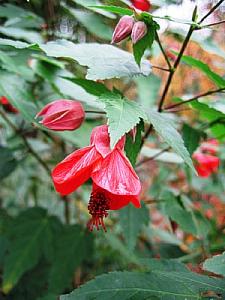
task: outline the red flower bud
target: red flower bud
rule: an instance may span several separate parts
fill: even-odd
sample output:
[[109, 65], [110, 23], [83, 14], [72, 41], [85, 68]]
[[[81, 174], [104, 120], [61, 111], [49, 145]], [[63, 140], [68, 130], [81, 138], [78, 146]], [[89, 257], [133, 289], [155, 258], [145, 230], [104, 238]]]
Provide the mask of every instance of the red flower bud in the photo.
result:
[[211, 139], [206, 141], [201, 144], [200, 149], [203, 153], [207, 153], [212, 155], [216, 155], [219, 149], [219, 142], [215, 139]]
[[115, 29], [113, 35], [111, 44], [112, 43], [118, 43], [123, 40], [131, 34], [133, 26], [134, 26], [134, 21], [133, 17], [129, 16], [123, 16], [119, 21]]
[[133, 44], [135, 44], [145, 36], [147, 32], [147, 27], [145, 23], [141, 21], [139, 21], [135, 23], [132, 30], [131, 36]]
[[198, 152], [194, 152], [193, 157], [195, 161], [195, 167], [200, 177], [209, 177], [212, 173], [216, 173], [217, 172], [219, 167], [220, 161], [218, 157], [207, 154], [202, 153]]
[[151, 5], [149, 1], [147, 0], [131, 0], [133, 6], [137, 9], [144, 11], [149, 11], [151, 7]]
[[44, 125], [46, 127], [52, 130], [60, 131], [67, 130], [74, 130], [80, 127], [84, 119], [85, 115], [85, 113], [82, 106], [80, 102], [75, 101], [71, 100], [60, 99], [55, 101], [48, 104], [38, 113], [36, 117], [43, 117], [43, 120], [39, 122]]
[[2, 104], [5, 111], [10, 113], [17, 114], [18, 112], [18, 111], [9, 101], [6, 97], [2, 96], [1, 98], [0, 96], [0, 104]]

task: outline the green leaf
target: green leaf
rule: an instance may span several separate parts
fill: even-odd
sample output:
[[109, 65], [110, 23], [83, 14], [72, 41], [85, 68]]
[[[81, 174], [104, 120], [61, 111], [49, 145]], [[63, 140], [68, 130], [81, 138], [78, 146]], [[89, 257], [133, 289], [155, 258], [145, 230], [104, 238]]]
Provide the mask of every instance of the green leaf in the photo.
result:
[[14, 156], [12, 151], [8, 148], [6, 148], [0, 147], [0, 181], [10, 175], [16, 168], [18, 164], [18, 163]]
[[[145, 234], [151, 239], [158, 239], [162, 242], [162, 246], [165, 242], [166, 245], [178, 246], [182, 246], [182, 242], [175, 234], [171, 233], [167, 230], [161, 229], [158, 227], [152, 225], [148, 230], [150, 232], [146, 232], [146, 230], [145, 229]], [[168, 257], [168, 258], [175, 254], [175, 258], [176, 256], [176, 254], [171, 251], [171, 253], [167, 253], [166, 257]], [[162, 249], [162, 258], [165, 255]]]
[[58, 300], [58, 296], [53, 294], [48, 294], [50, 295], [47, 295], [43, 297], [36, 299], [39, 300]]
[[0, 236], [0, 266], [2, 270], [2, 266], [4, 259], [9, 247], [9, 242], [7, 238], [3, 236]]
[[132, 54], [128, 52], [111, 45], [107, 45], [94, 43], [76, 44], [66, 40], [60, 40], [49, 42], [46, 44], [28, 44], [5, 39], [0, 39], [0, 45], [10, 46], [21, 49], [28, 48], [34, 50], [43, 50], [48, 56], [57, 57], [63, 57], [75, 60], [81, 65], [88, 67], [86, 78], [88, 79], [95, 80], [137, 76], [138, 75], [143, 75], [148, 76], [151, 72], [151, 65], [148, 60], [142, 60], [141, 67], [139, 68], [134, 59]]
[[108, 93], [100, 96], [99, 99], [105, 106], [105, 110], [107, 114], [109, 128], [110, 140], [111, 147], [113, 148], [122, 136], [127, 133], [137, 125], [140, 121], [140, 119], [146, 120], [147, 116], [140, 106], [135, 102], [124, 98], [118, 93]]
[[200, 102], [196, 100], [191, 103], [191, 106], [195, 109], [199, 111], [200, 117], [202, 120], [206, 120], [210, 122], [209, 123], [208, 127], [211, 131], [215, 137], [215, 138], [223, 140], [225, 139], [225, 114], [215, 108], [209, 106], [210, 104]]
[[38, 32], [24, 29], [15, 27], [6, 27], [0, 26], [0, 33], [1, 33], [9, 37], [11, 37], [17, 39], [21, 39], [26, 41], [30, 43], [42, 43], [43, 41], [42, 37], [41, 36]]
[[121, 15], [128, 15], [132, 16], [133, 15], [133, 11], [131, 9], [119, 7], [117, 6], [90, 6], [90, 8], [95, 8], [109, 12], [115, 13]]
[[142, 205], [142, 207], [138, 209], [133, 206], [133, 205], [129, 204], [129, 205], [119, 211], [119, 214], [120, 224], [122, 228], [122, 232], [125, 238], [127, 246], [130, 252], [134, 250], [137, 240], [138, 235], [142, 229], [143, 225], [147, 225], [149, 221], [149, 212], [146, 206]]
[[182, 61], [189, 65], [197, 68], [201, 71], [211, 80], [219, 87], [225, 87], [225, 79], [222, 78], [222, 77], [211, 70], [208, 65], [199, 60], [196, 59], [190, 56], [184, 56], [186, 55], [182, 56]]
[[[49, 265], [47, 264], [46, 260], [42, 259], [40, 263], [31, 270], [30, 270], [23, 275], [17, 284], [10, 293], [7, 297], [8, 298], [12, 300], [22, 299], [25, 300], [31, 299], [34, 300], [41, 299], [38, 297], [45, 295], [46, 293], [46, 287], [49, 269]], [[53, 300], [57, 300], [56, 296]]]
[[190, 154], [191, 155], [192, 155], [194, 151], [198, 148], [199, 144], [200, 141], [203, 134], [202, 133], [202, 132], [192, 127], [185, 123], [184, 124], [182, 130], [182, 134], [184, 141], [184, 143], [186, 147]]
[[9, 4], [5, 4], [1, 6], [0, 7], [0, 17], [8, 18], [8, 22], [7, 20], [4, 25], [8, 27], [9, 26], [23, 27], [30, 28], [35, 28], [39, 29], [44, 22], [44, 20], [40, 17], [28, 10], [26, 10], [21, 7], [15, 5]]
[[27, 11], [22, 8], [15, 5], [9, 4], [5, 4], [0, 6], [0, 17], [8, 18], [12, 18], [27, 14]]
[[127, 134], [126, 139], [125, 149], [126, 155], [134, 167], [137, 159], [137, 157], [141, 149], [142, 139], [142, 133], [144, 130], [144, 123], [142, 119], [139, 124], [136, 127], [136, 132], [135, 141], [133, 141], [133, 137], [129, 134]]
[[156, 111], [151, 111], [147, 114], [149, 114], [149, 118], [154, 128], [159, 135], [177, 154], [181, 156], [186, 164], [192, 169], [195, 174], [197, 172], [196, 171], [194, 167], [189, 153], [184, 144], [184, 142], [180, 134], [176, 130], [172, 121], [161, 113], [155, 112]]
[[156, 104], [158, 97], [161, 84], [161, 79], [155, 75], [154, 74], [150, 74], [152, 75], [147, 77], [141, 76], [134, 79], [134, 80], [137, 85], [138, 96], [138, 100], [142, 106], [143, 108], [148, 109], [153, 105]]
[[0, 45], [7, 46], [11, 46], [15, 48], [21, 49], [28, 48], [29, 46], [29, 44], [24, 42], [18, 41], [7, 39], [0, 38]]
[[59, 233], [61, 229], [61, 225], [55, 217], [48, 217], [46, 211], [40, 208], [32, 208], [19, 215], [15, 220], [10, 231], [10, 234], [12, 241], [9, 252], [5, 260], [4, 265], [3, 283], [2, 288], [4, 293], [8, 293], [17, 283], [23, 274], [35, 266], [38, 262], [41, 256], [44, 255], [47, 260], [54, 254], [54, 247], [53, 243], [54, 239], [53, 235], [57, 232]]
[[32, 70], [22, 62], [20, 65], [13, 57], [12, 57], [5, 52], [1, 51], [0, 52], [0, 60], [2, 64], [2, 68], [10, 72], [12, 72], [23, 77], [25, 80], [29, 81], [33, 81], [34, 79], [34, 75]]
[[103, 17], [92, 12], [82, 11], [84, 10], [73, 9], [70, 7], [66, 7], [70, 14], [74, 16], [90, 33], [102, 39], [110, 41], [112, 37], [113, 32], [110, 26], [104, 23], [104, 19]]
[[83, 79], [77, 78], [65, 78], [71, 81], [77, 85], [81, 86], [87, 93], [97, 96], [101, 96], [103, 94], [110, 92], [105, 85], [99, 82], [97, 82], [90, 80]]
[[71, 0], [74, 2], [77, 4], [78, 4], [85, 8], [93, 11], [100, 14], [112, 19], [116, 18], [115, 17], [114, 14], [111, 13], [105, 10], [101, 10], [100, 8], [101, 2], [98, 0]]
[[32, 102], [33, 98], [33, 96], [29, 93], [27, 84], [26, 83], [21, 76], [14, 75], [10, 73], [1, 71], [3, 72], [0, 72], [0, 95], [2, 95], [9, 99], [12, 105], [18, 109], [21, 114], [24, 118], [26, 120], [30, 122], [34, 122], [34, 119], [33, 119], [36, 114], [37, 110], [35, 106]]
[[190, 272], [160, 271], [155, 270], [149, 273], [129, 272], [115, 272], [99, 276], [79, 288], [68, 295], [62, 296], [61, 295], [60, 300], [89, 300], [100, 299], [129, 300], [137, 299], [139, 300], [150, 299], [161, 300], [159, 299], [174, 300], [198, 300], [202, 299], [202, 293], [205, 292], [212, 291], [221, 295], [225, 295], [225, 288], [224, 281], [220, 279], [211, 278]]
[[152, 26], [152, 24], [147, 26], [148, 30], [146, 35], [140, 40], [137, 43], [133, 45], [133, 51], [135, 60], [138, 65], [140, 65], [142, 57], [143, 57], [144, 53], [147, 48], [151, 48], [152, 45], [155, 39], [155, 26]]
[[130, 252], [128, 248], [126, 246], [117, 235], [113, 234], [113, 232], [110, 232], [112, 233], [106, 235], [104, 239], [108, 242], [111, 248], [117, 252], [118, 252], [122, 262], [126, 264], [130, 264], [134, 265], [141, 266], [141, 265], [138, 258], [135, 254], [134, 252]]
[[99, 109], [103, 109], [103, 105], [98, 101], [97, 102], [97, 98], [93, 93], [89, 93], [90, 85], [87, 89], [86, 84], [85, 84], [78, 82], [78, 85], [75, 80], [70, 79], [66, 79], [62, 77], [56, 77], [54, 81], [55, 87], [56, 85], [58, 90], [59, 88], [60, 93], [72, 99], [74, 99], [83, 102], [92, 107], [98, 108]]
[[93, 80], [127, 77], [138, 75], [149, 75], [151, 71], [151, 67], [150, 63], [146, 60], [142, 61], [141, 68], [135, 63], [133, 56], [129, 53], [111, 45], [107, 45], [94, 43], [79, 44], [75, 44], [69, 41], [63, 40], [59, 40], [57, 41], [49, 42], [46, 44], [40, 45], [41, 49], [49, 56], [56, 57], [63, 57], [72, 59], [77, 61], [80, 65], [88, 67], [86, 78]]
[[164, 271], [171, 271], [184, 272], [188, 272], [188, 268], [183, 264], [175, 260], [171, 259], [155, 259], [143, 258], [145, 259], [140, 259], [141, 263], [143, 263], [144, 267], [145, 267], [151, 271], [151, 270]]
[[177, 223], [178, 223], [183, 231], [186, 232], [190, 233], [194, 235], [197, 235], [197, 230], [195, 222], [194, 222], [192, 213], [185, 208], [180, 198], [175, 196], [172, 192], [168, 191], [167, 191], [163, 193], [161, 197], [164, 202], [163, 201], [162, 207], [164, 214]]
[[60, 235], [58, 235], [54, 251], [54, 255], [52, 258], [52, 267], [49, 274], [49, 293], [53, 293], [57, 294], [62, 292], [63, 290], [71, 288], [71, 278], [73, 278], [74, 273], [76, 269], [87, 256], [87, 251], [92, 249], [92, 236], [87, 236], [80, 226], [76, 225], [72, 226], [68, 226], [64, 228]]
[[211, 258], [207, 259], [203, 264], [203, 269], [210, 272], [221, 275], [225, 277], [225, 252], [222, 252], [224, 253], [220, 255], [216, 255]]

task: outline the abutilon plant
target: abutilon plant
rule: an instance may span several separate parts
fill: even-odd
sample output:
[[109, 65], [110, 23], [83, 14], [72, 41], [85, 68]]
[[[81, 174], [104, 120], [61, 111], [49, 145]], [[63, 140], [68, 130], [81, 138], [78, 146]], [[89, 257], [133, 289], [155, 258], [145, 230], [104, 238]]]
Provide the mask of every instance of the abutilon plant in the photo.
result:
[[225, 212], [224, 175], [225, 107], [224, 102], [225, 82], [222, 27], [225, 23], [223, 4], [225, 0], [185, 1], [163, 0], [104, 0], [0, 1], [0, 217], [0, 300], [94, 300], [135, 300], [158, 299], [168, 300], [225, 299]]

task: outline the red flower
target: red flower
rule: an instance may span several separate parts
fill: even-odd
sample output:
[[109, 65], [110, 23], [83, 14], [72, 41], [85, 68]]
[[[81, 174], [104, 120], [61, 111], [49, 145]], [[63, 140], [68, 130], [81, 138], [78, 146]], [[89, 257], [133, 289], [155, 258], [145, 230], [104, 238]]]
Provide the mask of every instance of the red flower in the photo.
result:
[[151, 7], [150, 1], [146, 0], [131, 0], [133, 6], [137, 9], [144, 11], [149, 11]]
[[215, 155], [218, 151], [219, 144], [217, 140], [215, 139], [211, 139], [206, 141], [201, 144], [200, 149], [203, 152], [208, 153], [212, 155]]
[[219, 162], [220, 164], [219, 158], [211, 155], [198, 152], [197, 152], [193, 154], [193, 157], [196, 162], [196, 166], [195, 167], [200, 177], [208, 177], [213, 173], [217, 172], [219, 167]]
[[38, 113], [36, 117], [38, 117], [43, 116], [43, 120], [39, 122], [41, 123], [46, 127], [52, 130], [62, 131], [67, 130], [74, 130], [80, 127], [84, 119], [85, 115], [85, 113], [82, 106], [80, 102], [75, 101], [71, 100], [60, 99], [55, 101], [48, 104]]
[[0, 102], [3, 106], [3, 107], [5, 110], [6, 111], [10, 113], [14, 113], [14, 114], [18, 113], [18, 111], [9, 101], [6, 97], [2, 96], [1, 98], [0, 96]]
[[64, 195], [68, 194], [76, 190], [81, 185], [91, 177], [93, 181], [93, 187], [88, 208], [92, 217], [88, 224], [89, 229], [91, 230], [95, 227], [99, 228], [101, 225], [105, 231], [103, 219], [108, 216], [107, 210], [117, 210], [132, 202], [135, 207], [140, 207], [139, 197], [141, 189], [141, 185], [138, 177], [134, 171], [130, 163], [123, 152], [125, 141], [124, 137], [119, 141], [113, 150], [110, 149], [110, 142], [107, 124], [93, 129], [91, 137], [91, 145], [82, 149], [78, 150], [71, 154], [55, 167], [52, 173], [53, 182], [57, 191]]

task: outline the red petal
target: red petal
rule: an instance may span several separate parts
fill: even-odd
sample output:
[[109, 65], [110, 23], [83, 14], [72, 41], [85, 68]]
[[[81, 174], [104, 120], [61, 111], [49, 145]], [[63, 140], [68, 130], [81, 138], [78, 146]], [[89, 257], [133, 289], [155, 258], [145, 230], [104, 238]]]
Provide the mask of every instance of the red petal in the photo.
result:
[[105, 157], [111, 152], [110, 145], [110, 140], [108, 132], [108, 126], [106, 125], [101, 125], [103, 126], [98, 126], [93, 129], [91, 135], [90, 141], [93, 146], [94, 144], [96, 148], [99, 153], [104, 157]]
[[100, 169], [92, 174], [92, 178], [95, 184], [99, 187], [109, 192], [113, 197], [113, 202], [117, 202], [112, 205], [113, 209], [117, 209], [125, 205], [130, 201], [136, 206], [140, 206], [138, 198], [141, 191], [141, 186], [140, 181], [138, 177], [134, 171], [130, 163], [124, 155], [120, 149], [114, 149], [103, 161]]
[[127, 205], [131, 202], [136, 208], [140, 208], [141, 207], [140, 202], [137, 196], [130, 196], [118, 195], [111, 193], [108, 191], [98, 186], [94, 183], [93, 184], [93, 192], [98, 192], [104, 194], [104, 195], [107, 199], [109, 202], [110, 211], [111, 210], [117, 210], [122, 208]]
[[206, 141], [201, 144], [200, 149], [202, 152], [206, 152], [212, 155], [216, 155], [217, 151], [218, 153], [219, 144], [217, 140], [215, 139], [211, 139]]
[[1, 104], [5, 105], [9, 104], [9, 102], [7, 98], [3, 96], [0, 98], [0, 100]]
[[37, 115], [37, 117], [42, 116], [44, 116], [46, 113], [49, 117], [49, 115], [53, 115], [58, 113], [59, 112], [64, 112], [69, 110], [74, 109], [78, 107], [80, 108], [81, 104], [78, 102], [72, 100], [60, 99], [55, 101], [54, 101], [47, 104]]
[[[111, 151], [110, 144], [110, 139], [108, 131], [108, 125], [101, 125], [103, 126], [98, 126], [93, 129], [92, 132], [90, 142], [91, 140], [91, 144], [94, 144], [99, 153], [105, 158]], [[125, 145], [125, 141], [126, 139], [124, 135], [118, 142], [115, 147], [116, 148], [123, 150]]]
[[91, 174], [102, 158], [100, 154], [96, 150], [94, 146], [89, 146], [82, 149], [77, 150], [68, 156], [61, 162], [56, 166], [52, 172], [52, 176], [55, 187], [57, 191], [63, 195], [69, 194], [76, 190], [77, 188], [90, 178]]
[[74, 130], [80, 127], [81, 126], [84, 119], [84, 115], [80, 114], [77, 113], [79, 112], [70, 111], [67, 111], [63, 112], [59, 112], [49, 116], [44, 117], [44, 118], [40, 123], [52, 130], [62, 131], [67, 130]]
[[211, 171], [206, 168], [205, 168], [200, 165], [198, 165], [195, 167], [197, 172], [200, 177], [209, 177], [211, 175]]
[[196, 161], [196, 169], [200, 177], [207, 177], [211, 175], [212, 173], [217, 171], [219, 166], [220, 161], [219, 158], [214, 156], [198, 152], [196, 153], [194, 153], [193, 157]]
[[134, 7], [140, 10], [145, 11], [149, 11], [151, 7], [151, 5], [149, 1], [147, 0], [131, 0], [132, 3]]

